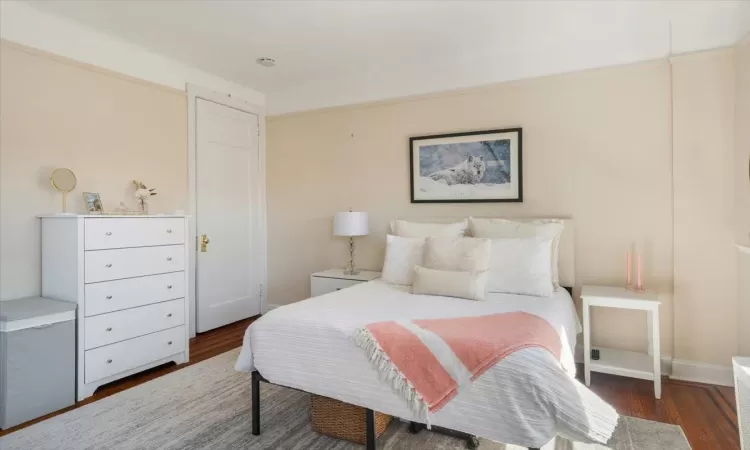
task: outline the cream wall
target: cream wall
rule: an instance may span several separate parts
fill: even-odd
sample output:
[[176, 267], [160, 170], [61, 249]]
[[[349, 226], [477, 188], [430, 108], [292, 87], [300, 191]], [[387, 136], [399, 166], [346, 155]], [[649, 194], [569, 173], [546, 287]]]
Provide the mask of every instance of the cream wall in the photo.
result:
[[[569, 216], [575, 219], [577, 283], [622, 283], [624, 276], [624, 253], [634, 238], [645, 241], [645, 283], [662, 292], [662, 348], [667, 355], [672, 353], [672, 195], [668, 64], [665, 60], [502, 84], [486, 88], [277, 117], [268, 119], [267, 170], [269, 249], [269, 304], [284, 304], [309, 297], [309, 273], [345, 264], [346, 257], [345, 240], [332, 237], [332, 215], [349, 207], [370, 212], [371, 235], [358, 241], [358, 262], [362, 268], [381, 269], [387, 222], [393, 218], [483, 216]], [[519, 204], [412, 205], [409, 201], [408, 137], [418, 135], [523, 126], [524, 202]], [[607, 311], [594, 312], [594, 343], [629, 348], [646, 348], [645, 316], [637, 313]]]
[[735, 92], [734, 53], [731, 49], [677, 57], [672, 59], [674, 87], [674, 227], [675, 358], [679, 360], [698, 361], [729, 366], [737, 351], [737, 254], [734, 244], [734, 118]]
[[750, 244], [750, 174], [748, 166], [750, 155], [750, 33], [735, 47], [735, 72], [736, 88], [735, 121], [735, 200], [737, 232], [737, 241], [746, 244]]
[[[750, 33], [735, 48], [735, 79], [736, 83], [735, 128], [735, 207], [736, 241], [750, 246], [750, 170], [748, 166], [750, 158]], [[738, 354], [745, 356], [750, 356], [750, 328], [746, 325], [750, 323], [750, 254], [742, 253], [737, 255], [740, 262], [739, 270], [740, 282], [739, 310], [738, 319], [739, 345]]]
[[136, 208], [131, 179], [139, 179], [157, 189], [158, 195], [152, 198], [150, 212], [164, 212], [187, 208], [187, 124], [186, 96], [181, 92], [144, 82], [2, 41], [0, 51], [0, 300], [40, 294], [40, 267], [39, 226], [35, 214], [61, 211], [61, 195], [50, 186], [49, 175], [55, 167], [71, 168], [78, 177], [78, 185], [69, 197], [69, 210], [80, 212], [85, 210], [81, 194], [85, 191], [100, 192], [105, 210], [112, 210], [122, 201]]

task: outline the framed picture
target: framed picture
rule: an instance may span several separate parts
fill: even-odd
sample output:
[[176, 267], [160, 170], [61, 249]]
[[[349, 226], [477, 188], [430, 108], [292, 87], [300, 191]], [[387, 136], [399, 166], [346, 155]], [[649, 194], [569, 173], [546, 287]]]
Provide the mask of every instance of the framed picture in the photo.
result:
[[410, 137], [411, 203], [500, 202], [523, 202], [522, 167], [522, 128], [513, 128], [416, 137]]
[[99, 193], [94, 193], [84, 192], [83, 197], [86, 204], [87, 209], [89, 213], [100, 214], [103, 212], [103, 208]]

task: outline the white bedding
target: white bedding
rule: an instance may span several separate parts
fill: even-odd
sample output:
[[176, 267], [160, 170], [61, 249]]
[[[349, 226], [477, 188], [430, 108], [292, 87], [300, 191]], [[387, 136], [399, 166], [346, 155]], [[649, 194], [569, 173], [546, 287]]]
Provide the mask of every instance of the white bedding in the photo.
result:
[[562, 288], [549, 298], [497, 293], [488, 294], [488, 300], [478, 301], [434, 296], [409, 294], [409, 286], [396, 286], [378, 280], [281, 307], [270, 312], [249, 326], [235, 369], [248, 372], [256, 369], [271, 382], [336, 399], [406, 419], [415, 419], [406, 402], [381, 380], [362, 350], [354, 345], [350, 339], [356, 329], [368, 323], [388, 320], [462, 317], [502, 312], [523, 311], [542, 317], [557, 330], [563, 344], [562, 367], [548, 351], [537, 348], [524, 349], [506, 357], [464, 389], [442, 409], [430, 416], [432, 424], [473, 434], [501, 442], [529, 447], [541, 447], [559, 434], [574, 440], [588, 442], [606, 442], [615, 428], [618, 418], [615, 410], [575, 379], [574, 350], [580, 324], [570, 295]]

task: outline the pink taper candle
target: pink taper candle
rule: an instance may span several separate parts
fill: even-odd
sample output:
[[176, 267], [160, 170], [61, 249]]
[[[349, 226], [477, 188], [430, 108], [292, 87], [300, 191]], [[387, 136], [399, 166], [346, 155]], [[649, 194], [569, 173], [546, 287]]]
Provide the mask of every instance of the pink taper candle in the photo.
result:
[[641, 274], [642, 276], [641, 263], [641, 256], [640, 252], [638, 253], [637, 254], [637, 262], [636, 260], [637, 268], [637, 287], [639, 290], [643, 288]]
[[632, 270], [631, 252], [629, 251], [627, 252], [626, 253], [626, 286], [631, 286], [632, 282], [631, 272]]

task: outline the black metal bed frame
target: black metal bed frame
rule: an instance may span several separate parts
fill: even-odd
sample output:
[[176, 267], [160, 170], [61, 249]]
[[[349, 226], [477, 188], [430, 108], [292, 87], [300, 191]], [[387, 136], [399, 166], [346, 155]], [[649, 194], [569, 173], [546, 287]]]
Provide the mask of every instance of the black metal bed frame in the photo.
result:
[[[252, 372], [252, 434], [256, 436], [260, 435], [260, 381], [270, 384], [274, 384], [265, 379], [257, 370]], [[372, 409], [366, 408], [366, 450], [376, 450], [375, 414]], [[479, 441], [477, 437], [466, 433], [440, 427], [432, 426], [432, 431], [466, 440], [467, 447], [471, 449], [475, 449], [479, 447]], [[426, 428], [426, 425], [416, 422], [410, 422], [409, 431], [415, 434]], [[527, 450], [540, 450], [537, 448], [530, 448]], [[295, 390], [306, 393], [308, 392], [296, 389]], [[282, 387], [289, 388], [285, 386], [277, 385]]]

